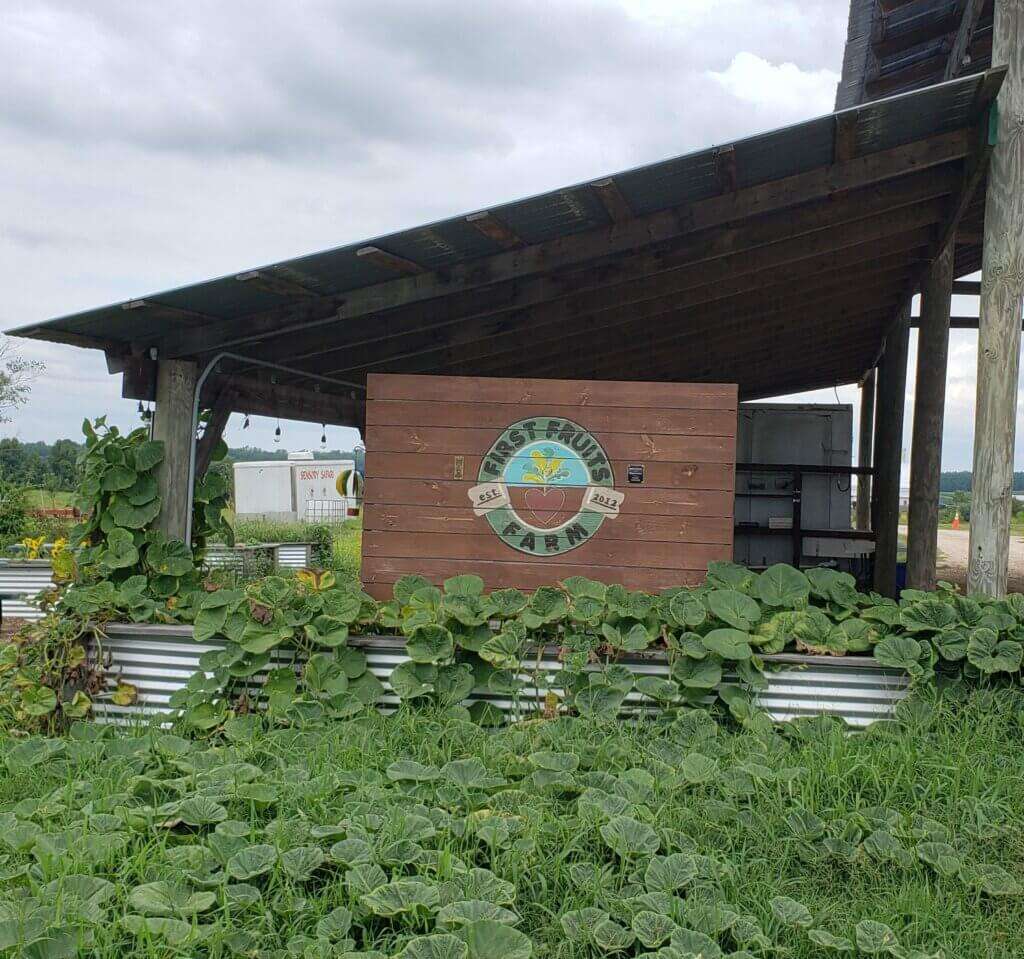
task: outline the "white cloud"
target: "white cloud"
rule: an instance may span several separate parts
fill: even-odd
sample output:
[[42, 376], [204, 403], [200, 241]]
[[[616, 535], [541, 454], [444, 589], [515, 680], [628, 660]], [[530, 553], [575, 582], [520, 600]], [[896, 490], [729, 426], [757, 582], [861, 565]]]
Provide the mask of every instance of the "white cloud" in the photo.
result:
[[826, 114], [832, 111], [840, 74], [830, 69], [804, 70], [793, 62], [773, 63], [753, 53], [744, 51], [736, 54], [725, 71], [707, 71], [709, 76], [737, 99], [790, 117], [794, 120]]

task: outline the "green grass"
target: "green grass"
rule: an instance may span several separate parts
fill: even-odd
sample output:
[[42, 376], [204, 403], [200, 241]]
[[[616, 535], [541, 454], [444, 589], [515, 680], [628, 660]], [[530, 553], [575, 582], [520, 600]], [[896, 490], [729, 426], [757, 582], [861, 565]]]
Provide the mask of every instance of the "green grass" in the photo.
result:
[[27, 508], [34, 509], [54, 509], [71, 508], [77, 495], [74, 491], [51, 491], [43, 489], [27, 489], [25, 495]]
[[[851, 940], [857, 923], [870, 919], [891, 926], [903, 947], [962, 959], [1020, 956], [1024, 932], [1022, 898], [981, 893], [970, 878], [982, 862], [1024, 876], [1024, 752], [1020, 747], [1024, 699], [1014, 694], [976, 694], [968, 704], [915, 713], [914, 726], [853, 735], [819, 720], [804, 725], [799, 735], [728, 733], [698, 722], [597, 727], [579, 720], [537, 721], [493, 732], [438, 714], [403, 712], [391, 719], [376, 714], [315, 729], [263, 732], [234, 744], [193, 744], [156, 730], [108, 734], [112, 740], [69, 743], [66, 753], [23, 771], [17, 762], [35, 747], [0, 741], [18, 771], [0, 783], [0, 845], [10, 846], [0, 898], [52, 921], [68, 922], [51, 881], [73, 874], [97, 875], [113, 883], [110, 897], [89, 915], [80, 954], [98, 957], [302, 955], [297, 936], [316, 937], [318, 923], [337, 906], [353, 912], [351, 950], [397, 956], [411, 937], [434, 931], [437, 905], [387, 919], [353, 891], [344, 857], [359, 850], [379, 863], [387, 878], [417, 877], [431, 889], [426, 899], [487, 898], [513, 910], [535, 956], [576, 959], [604, 954], [564, 935], [561, 915], [596, 906], [628, 926], [647, 878], [650, 852], [619, 856], [601, 833], [614, 813], [628, 815], [662, 855], [680, 853], [680, 901], [663, 904], [676, 921], [697, 928], [760, 926], [772, 949], [790, 959], [825, 955], [801, 927], [785, 925], [772, 911], [772, 897], [788, 896], [806, 905], [816, 927]], [[803, 851], [791, 815], [808, 809], [833, 833], [890, 821], [900, 847], [913, 851], [925, 831], [947, 839], [965, 863], [962, 875], [941, 875], [911, 854], [904, 865], [876, 860], [861, 846], [850, 863]], [[205, 937], [170, 949], [152, 934], [134, 934], [123, 918], [138, 911], [131, 890], [157, 880], [187, 884], [186, 894], [207, 892], [197, 924], [188, 916], [174, 931]], [[240, 883], [226, 878], [223, 865], [248, 844], [272, 845], [266, 870]], [[279, 854], [298, 848], [286, 861], [319, 863], [307, 877], [290, 876]], [[498, 959], [511, 953], [492, 944], [470, 954], [470, 959]], [[739, 949], [733, 932], [713, 932], [726, 951]], [[695, 752], [707, 757], [707, 780], [697, 783]], [[335, 943], [305, 955], [345, 955], [345, 947]], [[204, 819], [229, 819], [235, 827], [186, 824]], [[537, 770], [579, 762], [578, 770], [559, 774]], [[647, 951], [637, 942], [616, 955], [633, 958]], [[466, 886], [468, 868], [479, 868], [476, 892]], [[402, 759], [424, 764], [409, 771], [391, 765]], [[205, 811], [194, 800], [204, 793], [212, 802]], [[413, 834], [415, 846], [392, 846]], [[215, 836], [232, 828], [238, 840]], [[13, 928], [0, 918], [0, 937]], [[342, 838], [366, 841], [336, 847]]]

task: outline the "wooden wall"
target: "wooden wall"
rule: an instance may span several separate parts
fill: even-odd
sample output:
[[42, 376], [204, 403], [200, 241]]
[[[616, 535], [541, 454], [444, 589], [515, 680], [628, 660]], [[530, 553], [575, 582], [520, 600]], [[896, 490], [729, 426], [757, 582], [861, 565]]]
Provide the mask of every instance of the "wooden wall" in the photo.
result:
[[[403, 574], [419, 573], [437, 582], [462, 572], [477, 572], [490, 588], [515, 586], [529, 590], [576, 574], [650, 590], [703, 581], [708, 561], [732, 559], [737, 401], [736, 385], [546, 380], [370, 374], [368, 385], [362, 579], [367, 591], [379, 598], [391, 598], [391, 584]], [[617, 517], [607, 516], [585, 542], [562, 554], [535, 556], [506, 544], [483, 515], [475, 515], [469, 491], [480, 483], [481, 461], [507, 428], [525, 418], [543, 424], [551, 417], [583, 426], [600, 445], [610, 462], [614, 489], [624, 495]], [[627, 466], [644, 466], [643, 483], [627, 482]]]

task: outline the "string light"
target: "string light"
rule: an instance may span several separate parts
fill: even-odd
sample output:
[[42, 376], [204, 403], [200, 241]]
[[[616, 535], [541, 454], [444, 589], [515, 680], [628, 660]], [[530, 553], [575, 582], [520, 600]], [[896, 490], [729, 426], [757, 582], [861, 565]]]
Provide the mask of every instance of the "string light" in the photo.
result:
[[250, 425], [250, 419], [248, 414], [246, 414], [244, 420], [243, 426], [243, 430], [248, 429]]
[[321, 442], [322, 449], [326, 449], [327, 440], [326, 435], [326, 429], [325, 424], [322, 424], [322, 433], [320, 442]]
[[279, 444], [282, 432], [279, 420], [275, 430], [274, 438], [275, 436], [274, 442]]

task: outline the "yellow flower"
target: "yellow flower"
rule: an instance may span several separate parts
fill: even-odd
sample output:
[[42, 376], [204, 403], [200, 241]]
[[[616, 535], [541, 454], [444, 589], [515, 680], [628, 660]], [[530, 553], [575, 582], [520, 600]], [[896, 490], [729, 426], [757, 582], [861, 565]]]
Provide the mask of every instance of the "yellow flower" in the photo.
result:
[[21, 543], [25, 550], [25, 559], [38, 559], [42, 550], [45, 539], [43, 536], [36, 538], [25, 537]]

